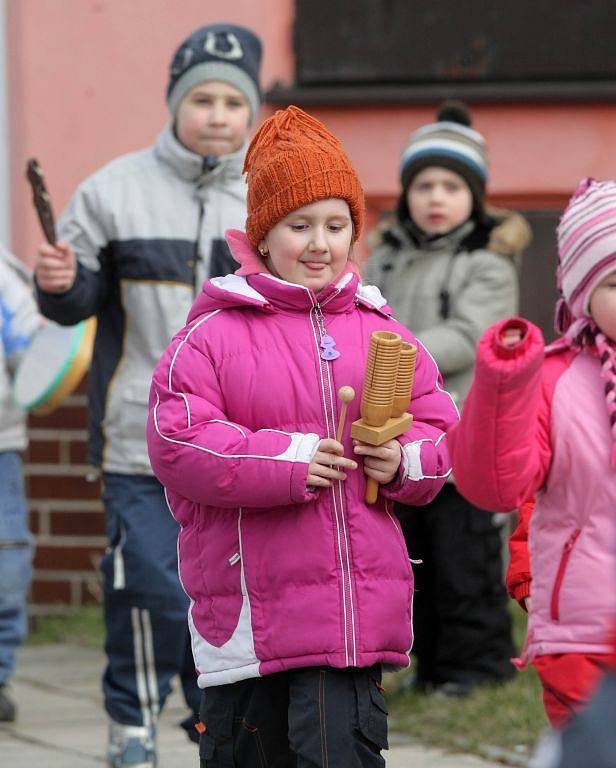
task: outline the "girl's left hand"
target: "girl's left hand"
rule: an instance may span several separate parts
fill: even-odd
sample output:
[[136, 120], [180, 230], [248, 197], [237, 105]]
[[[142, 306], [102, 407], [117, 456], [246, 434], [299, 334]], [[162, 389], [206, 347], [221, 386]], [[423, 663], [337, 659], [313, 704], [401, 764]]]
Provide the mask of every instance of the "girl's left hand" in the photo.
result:
[[392, 439], [377, 447], [357, 440], [353, 441], [355, 455], [363, 457], [364, 471], [367, 476], [377, 481], [379, 484], [384, 485], [390, 482], [395, 478], [402, 459], [401, 450], [401, 445], [396, 439]]

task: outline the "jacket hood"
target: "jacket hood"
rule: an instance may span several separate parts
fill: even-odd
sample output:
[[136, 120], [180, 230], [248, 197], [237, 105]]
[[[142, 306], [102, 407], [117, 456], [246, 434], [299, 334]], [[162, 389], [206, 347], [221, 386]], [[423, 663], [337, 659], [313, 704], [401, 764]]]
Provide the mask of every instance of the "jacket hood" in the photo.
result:
[[[475, 233], [479, 234], [479, 225], [467, 227], [464, 225], [441, 237], [428, 240], [421, 246], [436, 250], [456, 247], [461, 243], [465, 250], [468, 242], [468, 250], [484, 248], [512, 259], [520, 254], [532, 241], [531, 227], [519, 213], [504, 209], [488, 208], [487, 213], [492, 223], [490, 228], [482, 228], [485, 232], [484, 242], [473, 242]], [[408, 231], [400, 224], [395, 216], [391, 215], [384, 219], [369, 236], [369, 244], [373, 249], [385, 244], [418, 248], [417, 244], [411, 241]]]
[[360, 283], [357, 267], [353, 262], [348, 262], [347, 268], [337, 280], [324, 288], [318, 295], [306, 287], [288, 282], [274, 276], [267, 270], [260, 257], [248, 240], [245, 234], [237, 230], [229, 230], [225, 236], [234, 259], [241, 265], [235, 274], [214, 278], [205, 282], [188, 316], [188, 323], [208, 312], [239, 307], [247, 307], [259, 309], [265, 312], [275, 312], [280, 310], [305, 311], [319, 304], [327, 307], [327, 312], [343, 312], [349, 310], [355, 302], [387, 317], [391, 316], [391, 309], [376, 286], [365, 286]]
[[174, 133], [173, 124], [169, 123], [157, 138], [154, 148], [155, 155], [161, 160], [167, 164], [182, 178], [188, 181], [196, 181], [202, 177], [209, 180], [241, 178], [245, 154], [247, 147], [247, 141], [241, 149], [234, 153], [218, 157], [216, 165], [209, 170], [205, 165], [205, 157], [190, 151], [179, 142]]

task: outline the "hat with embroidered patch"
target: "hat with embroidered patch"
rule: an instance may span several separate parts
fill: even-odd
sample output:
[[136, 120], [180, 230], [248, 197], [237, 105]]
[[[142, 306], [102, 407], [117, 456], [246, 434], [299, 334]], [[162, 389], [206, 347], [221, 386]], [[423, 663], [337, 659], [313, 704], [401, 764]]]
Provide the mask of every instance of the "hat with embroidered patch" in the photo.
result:
[[190, 89], [199, 83], [207, 81], [222, 81], [235, 87], [243, 93], [247, 99], [251, 110], [251, 121], [256, 116], [261, 102], [261, 93], [259, 83], [259, 74], [262, 52], [261, 41], [254, 32], [242, 26], [222, 23], [205, 26], [192, 33], [178, 48], [173, 57], [170, 68], [170, 77], [167, 90], [167, 102], [171, 112], [174, 116], [182, 99]]
[[284, 110], [279, 110], [263, 124], [254, 137], [247, 151], [244, 168], [248, 182], [246, 233], [253, 246], [257, 247], [265, 234], [279, 221], [294, 210], [323, 199], [336, 198], [345, 200], [349, 206], [353, 227], [353, 241], [357, 240], [362, 229], [364, 214], [364, 194], [357, 174], [339, 140], [318, 120], [294, 105]]

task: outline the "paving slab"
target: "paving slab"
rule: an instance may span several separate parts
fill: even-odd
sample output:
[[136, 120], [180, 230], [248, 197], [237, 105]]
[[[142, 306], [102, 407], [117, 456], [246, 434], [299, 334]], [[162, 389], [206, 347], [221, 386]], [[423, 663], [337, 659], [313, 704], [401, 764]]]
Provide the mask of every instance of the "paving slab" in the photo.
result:
[[[100, 677], [104, 662], [102, 652], [97, 649], [60, 644], [45, 646], [27, 646], [20, 651], [17, 672], [12, 680], [11, 691], [19, 709], [19, 720], [14, 724], [0, 726], [0, 768], [91, 768], [105, 766], [106, 715], [103, 710]], [[391, 736], [391, 749], [385, 753], [387, 768], [499, 768], [498, 764], [465, 755], [449, 754], [408, 741], [394, 732]], [[186, 714], [180, 694], [176, 690], [169, 699], [159, 725], [158, 747], [159, 753], [159, 768], [198, 768], [199, 762], [196, 747], [188, 741], [184, 733], [177, 725]]]

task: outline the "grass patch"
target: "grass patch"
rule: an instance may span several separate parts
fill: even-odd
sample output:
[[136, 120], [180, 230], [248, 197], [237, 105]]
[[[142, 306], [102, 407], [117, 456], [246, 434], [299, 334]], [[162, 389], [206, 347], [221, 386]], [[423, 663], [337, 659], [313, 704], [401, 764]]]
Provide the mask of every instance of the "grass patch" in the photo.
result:
[[[487, 686], [476, 689], [467, 699], [456, 699], [401, 691], [403, 679], [401, 674], [390, 675], [384, 685], [389, 688], [388, 701], [390, 705], [391, 725], [397, 730], [434, 746], [486, 756], [486, 746], [523, 756], [529, 754], [540, 733], [549, 726], [543, 709], [541, 687], [534, 669], [529, 668], [515, 676], [512, 682], [496, 686]], [[521, 648], [525, 631], [526, 616], [518, 607], [513, 606], [515, 644]]]
[[63, 615], [43, 617], [32, 617], [27, 643], [31, 645], [37, 645], [59, 643], [71, 643], [93, 647], [103, 647], [104, 631], [102, 606], [87, 606]]

